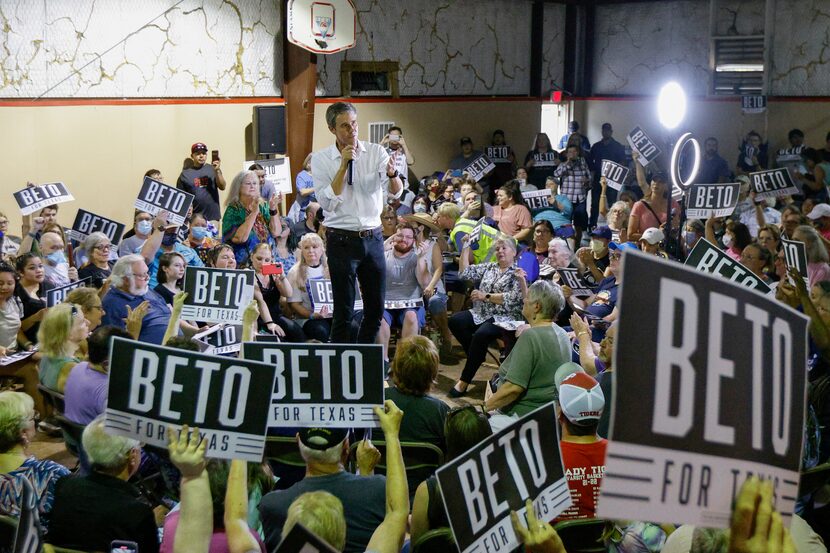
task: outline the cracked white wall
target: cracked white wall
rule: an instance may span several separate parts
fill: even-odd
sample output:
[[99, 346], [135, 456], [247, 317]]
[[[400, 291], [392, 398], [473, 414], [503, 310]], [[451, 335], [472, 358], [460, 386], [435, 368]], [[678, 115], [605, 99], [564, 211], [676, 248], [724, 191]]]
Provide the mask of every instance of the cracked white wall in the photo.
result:
[[0, 97], [152, 97], [273, 96], [281, 94], [282, 56], [275, 53], [280, 34], [279, 3], [273, 0], [185, 0], [181, 2], [158, 0], [0, 0]]
[[402, 1], [354, 0], [358, 13], [357, 44], [353, 49], [337, 54], [318, 57], [318, 96], [340, 96], [340, 65], [343, 60], [358, 61], [374, 61], [395, 60], [400, 62], [399, 87], [400, 95], [525, 95], [529, 89], [531, 5], [528, 0], [506, 2], [502, 0], [457, 1], [445, 0]]
[[561, 4], [555, 4], [545, 3], [544, 8], [543, 37], [542, 86], [543, 95], [549, 88], [561, 88], [564, 74], [565, 44], [565, 6]]
[[709, 88], [709, 5], [708, 1], [685, 0], [658, 4], [646, 3], [597, 6], [595, 19], [593, 84], [594, 94], [654, 94], [661, 83], [671, 79], [681, 80], [692, 94], [706, 94]]
[[773, 43], [773, 61], [770, 76], [770, 94], [791, 96], [827, 96], [830, 92], [830, 3], [826, 0], [800, 0], [796, 2], [778, 2], [775, 17], [775, 29]]

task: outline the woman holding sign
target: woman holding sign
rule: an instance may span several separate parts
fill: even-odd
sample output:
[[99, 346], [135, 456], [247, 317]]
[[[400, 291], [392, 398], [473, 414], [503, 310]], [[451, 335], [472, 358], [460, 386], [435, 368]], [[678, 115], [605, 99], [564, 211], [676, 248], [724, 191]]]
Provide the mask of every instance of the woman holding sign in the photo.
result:
[[[641, 238], [644, 231], [649, 228], [658, 228], [662, 230], [667, 220], [666, 211], [668, 195], [670, 191], [665, 174], [659, 173], [653, 175], [650, 184], [646, 184], [645, 170], [639, 162], [635, 162], [636, 168], [637, 180], [641, 187], [646, 193], [642, 200], [635, 203], [631, 211], [628, 224], [628, 241], [636, 242]], [[672, 228], [677, 229], [679, 224], [680, 207], [677, 201], [672, 200]]]
[[530, 184], [536, 186], [538, 190], [544, 188], [547, 177], [553, 176], [555, 169], [559, 162], [558, 154], [553, 148], [550, 139], [546, 133], [539, 133], [535, 136], [533, 149], [527, 153], [524, 162], [524, 166], [528, 174], [527, 181]]
[[248, 263], [250, 254], [258, 244], [265, 243], [273, 248], [282, 229], [281, 221], [278, 215], [278, 196], [273, 196], [269, 202], [262, 201], [260, 194], [259, 180], [255, 171], [241, 171], [233, 179], [226, 202], [226, 210], [222, 218], [223, 242], [232, 244], [237, 264], [242, 265]]

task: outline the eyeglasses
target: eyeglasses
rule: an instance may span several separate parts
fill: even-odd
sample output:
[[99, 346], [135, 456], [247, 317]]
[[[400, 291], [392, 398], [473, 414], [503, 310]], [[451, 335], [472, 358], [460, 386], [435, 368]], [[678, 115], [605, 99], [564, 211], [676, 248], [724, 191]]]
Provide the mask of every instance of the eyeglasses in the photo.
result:
[[94, 250], [105, 251], [110, 251], [112, 247], [111, 243], [106, 245], [98, 245], [93, 248]]
[[139, 274], [132, 273], [131, 276], [137, 279], [144, 280], [148, 280], [151, 278], [150, 277], [149, 273], [145, 273]]
[[385, 216], [381, 218], [384, 220], [394, 220], [397, 218], [394, 216]]

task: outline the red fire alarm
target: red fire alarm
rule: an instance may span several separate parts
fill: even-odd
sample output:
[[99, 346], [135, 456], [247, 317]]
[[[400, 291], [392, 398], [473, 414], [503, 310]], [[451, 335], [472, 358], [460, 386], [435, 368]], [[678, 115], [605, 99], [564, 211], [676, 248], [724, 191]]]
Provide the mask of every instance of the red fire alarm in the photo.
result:
[[551, 91], [550, 97], [550, 101], [553, 103], [561, 103], [562, 101], [563, 95], [562, 91]]

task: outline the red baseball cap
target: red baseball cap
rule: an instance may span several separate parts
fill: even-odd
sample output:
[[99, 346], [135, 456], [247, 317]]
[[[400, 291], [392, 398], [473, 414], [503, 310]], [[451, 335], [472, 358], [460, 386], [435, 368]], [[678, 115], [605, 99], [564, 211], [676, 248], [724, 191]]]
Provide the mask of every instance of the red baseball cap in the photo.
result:
[[194, 143], [191, 147], [191, 154], [195, 153], [199, 151], [207, 152], [208, 148], [205, 144], [201, 142], [196, 142], [198, 143]]

